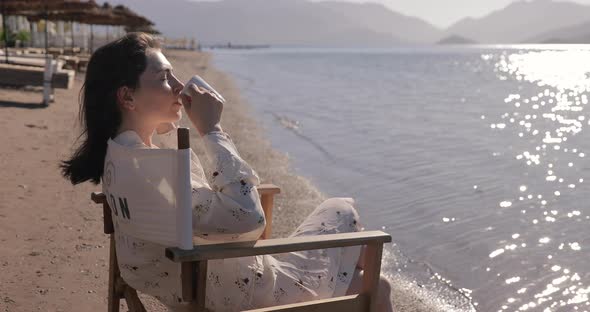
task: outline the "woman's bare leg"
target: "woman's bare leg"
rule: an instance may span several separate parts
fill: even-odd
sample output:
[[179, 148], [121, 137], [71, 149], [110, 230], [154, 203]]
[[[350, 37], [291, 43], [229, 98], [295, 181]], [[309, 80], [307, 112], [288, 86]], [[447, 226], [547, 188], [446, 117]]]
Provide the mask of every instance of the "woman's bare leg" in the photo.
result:
[[[378, 311], [385, 312], [393, 312], [393, 308], [391, 294], [391, 284], [382, 274], [379, 279], [377, 299]], [[362, 291], [362, 287], [363, 271], [359, 269], [356, 269], [353, 275], [351, 283], [348, 290], [347, 289], [346, 295], [350, 295], [359, 293]]]

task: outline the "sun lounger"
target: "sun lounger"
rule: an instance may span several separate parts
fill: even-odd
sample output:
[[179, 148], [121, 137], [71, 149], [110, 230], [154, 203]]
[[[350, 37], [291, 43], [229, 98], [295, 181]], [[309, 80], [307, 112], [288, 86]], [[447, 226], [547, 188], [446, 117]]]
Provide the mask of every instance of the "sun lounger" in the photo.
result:
[[44, 54], [45, 52], [45, 50], [41, 48], [26, 48], [25, 51], [26, 54]]
[[[0, 63], [0, 85], [20, 87], [25, 86], [43, 86], [44, 68], [40, 67]], [[52, 84], [53, 88], [71, 89], [73, 85], [75, 74], [74, 70], [67, 70], [61, 69], [54, 73], [52, 79]]]
[[63, 50], [64, 55], [76, 55], [80, 53], [81, 52], [81, 48], [79, 47], [67, 47], [63, 49]]
[[28, 66], [41, 67], [41, 68], [45, 66], [45, 60], [46, 59], [37, 57], [17, 56], [9, 56], [8, 60], [9, 64], [20, 65]]
[[[8, 57], [8, 62], [9, 64], [29, 66], [41, 67], [45, 67], [46, 59], [45, 61], [46, 55], [42, 54], [32, 54], [26, 53], [21, 55], [15, 56], [12, 55]], [[62, 69], [66, 61], [57, 58], [57, 69]]]
[[80, 71], [84, 70], [85, 71], [88, 65], [89, 59], [90, 61], [90, 56], [88, 55], [78, 55], [78, 71]]
[[58, 48], [52, 47], [47, 49], [47, 53], [52, 55], [55, 56], [63, 55], [64, 53], [64, 49], [62, 48]]
[[78, 70], [79, 58], [75, 56], [63, 55], [59, 56], [58, 55], [58, 60], [63, 60], [64, 62], [64, 68], [69, 69]]

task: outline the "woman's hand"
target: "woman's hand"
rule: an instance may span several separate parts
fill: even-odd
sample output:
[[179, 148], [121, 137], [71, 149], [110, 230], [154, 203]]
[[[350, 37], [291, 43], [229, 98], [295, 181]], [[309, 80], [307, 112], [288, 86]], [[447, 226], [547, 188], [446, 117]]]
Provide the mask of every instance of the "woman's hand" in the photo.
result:
[[206, 90], [199, 88], [195, 84], [191, 84], [186, 88], [190, 96], [181, 93], [182, 103], [189, 118], [200, 134], [202, 136], [212, 131], [221, 131], [220, 122], [223, 109], [223, 102], [213, 94]]

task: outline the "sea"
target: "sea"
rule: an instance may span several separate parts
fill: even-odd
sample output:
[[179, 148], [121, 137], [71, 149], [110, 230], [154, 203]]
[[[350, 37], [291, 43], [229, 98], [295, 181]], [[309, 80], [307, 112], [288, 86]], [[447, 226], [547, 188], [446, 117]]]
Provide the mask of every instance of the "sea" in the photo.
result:
[[589, 97], [590, 85], [590, 45], [518, 45], [513, 46], [412, 46], [383, 49], [278, 48], [243, 50], [212, 50], [214, 65], [232, 77], [275, 148], [287, 154], [296, 173], [305, 177], [329, 197], [354, 197], [365, 230], [381, 230], [391, 234], [394, 243], [388, 245], [382, 270], [385, 274], [406, 276], [419, 286], [445, 293], [451, 310], [504, 311], [590, 311], [590, 130]]

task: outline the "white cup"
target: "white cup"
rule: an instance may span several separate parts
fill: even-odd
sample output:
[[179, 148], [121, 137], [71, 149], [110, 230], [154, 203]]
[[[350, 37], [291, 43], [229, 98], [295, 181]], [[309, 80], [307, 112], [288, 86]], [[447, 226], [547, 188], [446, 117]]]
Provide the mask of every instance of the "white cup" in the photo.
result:
[[220, 94], [203, 79], [198, 75], [194, 75], [185, 85], [185, 86], [181, 92], [181, 93], [186, 95], [190, 97], [190, 93], [188, 92], [188, 88], [190, 84], [194, 84], [199, 87], [207, 90], [212, 93], [216, 96], [221, 100], [221, 102], [225, 103], [226, 101]]

